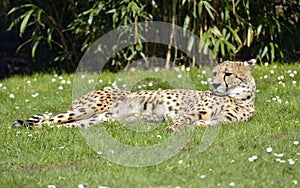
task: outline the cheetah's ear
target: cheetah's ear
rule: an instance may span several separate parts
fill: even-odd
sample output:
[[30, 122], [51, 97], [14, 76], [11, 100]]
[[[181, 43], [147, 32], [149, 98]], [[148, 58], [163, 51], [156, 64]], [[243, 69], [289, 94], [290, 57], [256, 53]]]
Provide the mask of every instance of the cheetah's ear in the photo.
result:
[[256, 64], [256, 59], [252, 59], [245, 62], [245, 64], [248, 64], [246, 65], [250, 67], [250, 70], [252, 70]]

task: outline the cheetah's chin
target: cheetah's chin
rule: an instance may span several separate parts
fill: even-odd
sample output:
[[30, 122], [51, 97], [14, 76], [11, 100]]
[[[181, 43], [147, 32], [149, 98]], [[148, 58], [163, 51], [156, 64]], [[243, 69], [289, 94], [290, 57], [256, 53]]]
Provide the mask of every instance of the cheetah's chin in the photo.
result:
[[227, 96], [229, 94], [222, 92], [220, 92], [216, 90], [214, 91], [213, 89], [211, 92], [211, 95], [223, 97], [223, 96]]

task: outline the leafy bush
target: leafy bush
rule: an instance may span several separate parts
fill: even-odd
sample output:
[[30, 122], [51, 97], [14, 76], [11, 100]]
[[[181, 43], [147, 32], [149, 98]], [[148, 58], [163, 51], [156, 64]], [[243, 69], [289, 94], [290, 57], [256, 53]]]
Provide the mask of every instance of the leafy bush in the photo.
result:
[[[74, 70], [85, 50], [98, 38], [109, 31], [122, 25], [154, 20], [172, 23], [183, 27], [191, 31], [200, 37], [204, 43], [202, 50], [211, 50], [214, 56], [220, 59], [245, 59], [256, 57], [262, 61], [284, 60], [294, 58], [299, 58], [300, 28], [299, 20], [300, 9], [299, 2], [295, 0], [288, 0], [284, 1], [276, 0], [257, 1], [245, 0], [217, 1], [202, 0], [198, 1], [192, 0], [169, 1], [165, 0], [160, 1], [154, 0], [145, 1], [117, 0], [86, 0], [82, 1], [70, 0], [53, 1], [31, 0], [26, 0], [5, 6], [10, 7], [7, 15], [10, 22], [9, 31], [18, 30], [19, 34], [24, 40], [17, 50], [26, 49], [31, 49], [31, 57], [37, 60], [47, 53], [53, 54], [45, 61], [52, 63], [58, 63], [62, 62], [67, 70]], [[142, 44], [142, 36], [137, 35], [138, 43], [119, 52], [112, 58], [110, 66], [116, 69], [128, 65], [132, 60], [145, 57], [152, 54], [159, 54], [170, 60], [182, 59], [186, 55], [173, 48], [156, 44]], [[190, 58], [188, 63], [193, 63]], [[157, 50], [149, 50], [149, 48]]]

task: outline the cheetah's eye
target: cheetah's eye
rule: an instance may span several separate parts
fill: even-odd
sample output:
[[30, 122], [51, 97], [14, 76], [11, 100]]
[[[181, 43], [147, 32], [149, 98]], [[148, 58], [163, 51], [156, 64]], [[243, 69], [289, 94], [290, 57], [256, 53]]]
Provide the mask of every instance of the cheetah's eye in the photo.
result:
[[234, 73], [228, 72], [227, 72], [226, 71], [225, 76], [230, 76]]
[[213, 73], [214, 78], [217, 74], [217, 72], [213, 72]]

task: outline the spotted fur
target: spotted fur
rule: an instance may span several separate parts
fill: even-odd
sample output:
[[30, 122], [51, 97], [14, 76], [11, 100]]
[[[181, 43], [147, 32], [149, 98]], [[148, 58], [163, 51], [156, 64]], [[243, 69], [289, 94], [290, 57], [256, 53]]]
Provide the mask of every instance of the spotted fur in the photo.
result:
[[74, 101], [70, 109], [66, 112], [57, 115], [53, 117], [49, 114], [36, 115], [25, 121], [17, 120], [12, 125], [13, 127], [28, 126], [40, 126], [44, 121], [49, 121], [59, 126], [76, 127], [80, 127], [85, 128], [103, 121], [125, 119], [129, 121], [147, 120], [153, 122], [161, 122], [167, 120], [172, 120], [174, 124], [165, 129], [172, 131], [178, 131], [188, 126], [206, 126], [229, 122], [243, 121], [247, 121], [252, 118], [254, 111], [254, 104], [256, 88], [254, 79], [251, 73], [254, 66], [257, 61], [253, 59], [245, 62], [233, 61], [226, 61], [216, 66], [213, 72], [212, 91], [203, 91], [176, 89], [168, 90], [143, 90], [135, 92], [106, 88], [102, 90], [96, 90], [89, 93]]

